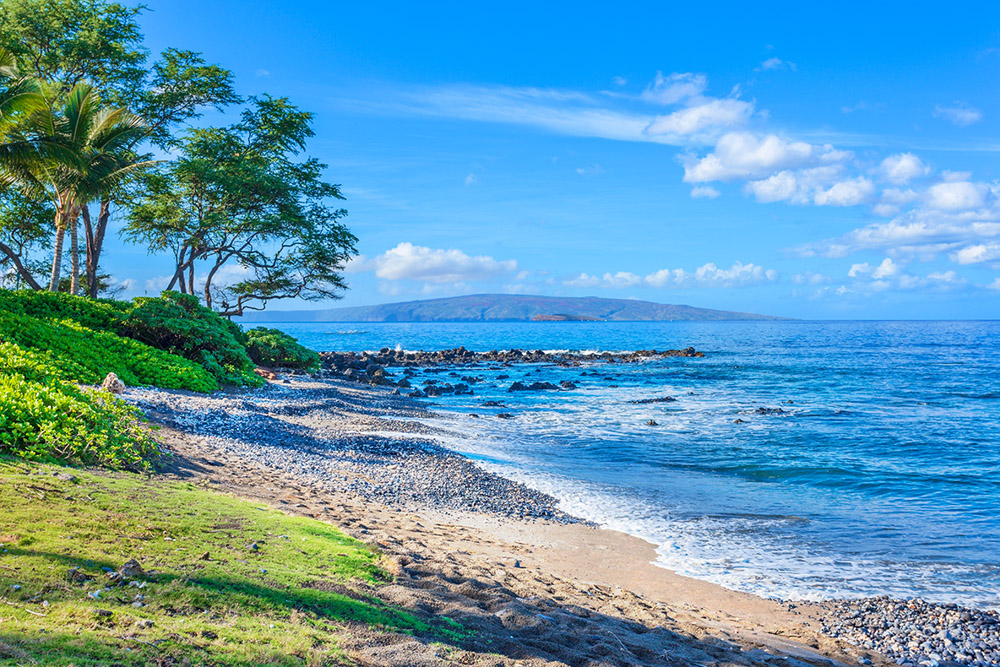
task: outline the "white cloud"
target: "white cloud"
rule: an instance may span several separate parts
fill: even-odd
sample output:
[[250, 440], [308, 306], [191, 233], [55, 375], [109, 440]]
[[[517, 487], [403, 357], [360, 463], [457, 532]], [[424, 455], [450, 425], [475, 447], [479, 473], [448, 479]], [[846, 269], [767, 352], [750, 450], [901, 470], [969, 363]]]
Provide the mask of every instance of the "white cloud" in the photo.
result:
[[927, 194], [927, 202], [930, 207], [945, 211], [954, 211], [971, 209], [981, 207], [986, 204], [987, 197], [990, 193], [990, 188], [981, 183], [974, 183], [967, 181], [956, 181], [939, 183], [929, 188]]
[[598, 276], [592, 276], [586, 273], [581, 273], [574, 278], [562, 281], [564, 285], [575, 287], [591, 287], [601, 285], [601, 278]]
[[641, 100], [662, 105], [670, 105], [679, 103], [692, 98], [699, 98], [708, 86], [707, 78], [704, 74], [684, 73], [674, 73], [667, 75], [658, 72], [653, 82], [641, 93]]
[[364, 270], [374, 271], [378, 278], [391, 281], [404, 280], [414, 280], [432, 283], [456, 283], [489, 279], [513, 273], [517, 270], [517, 262], [513, 260], [499, 261], [489, 256], [471, 256], [457, 249], [434, 249], [405, 242], [364, 263]]
[[881, 279], [893, 276], [899, 272], [900, 268], [891, 258], [885, 258], [881, 264], [873, 269], [872, 274], [873, 278], [877, 279]]
[[730, 269], [721, 269], [714, 263], [707, 263], [691, 272], [680, 269], [663, 269], [645, 276], [645, 282], [654, 287], [736, 287], [776, 281], [778, 277], [778, 272], [753, 264], [746, 264], [736, 261]]
[[850, 153], [835, 150], [829, 145], [819, 146], [800, 141], [790, 141], [772, 134], [762, 136], [745, 132], [731, 132], [720, 137], [713, 152], [700, 159], [690, 158], [684, 166], [685, 170], [684, 181], [692, 183], [708, 181], [759, 178], [782, 169], [802, 167], [814, 163], [830, 163], [842, 161], [851, 157]]
[[719, 268], [715, 263], [707, 263], [692, 271], [679, 268], [675, 269], [663, 269], [649, 274], [644, 277], [631, 272], [605, 273], [601, 275], [582, 273], [572, 278], [563, 280], [561, 284], [572, 287], [596, 287], [616, 289], [630, 288], [642, 285], [658, 288], [737, 287], [777, 281], [778, 277], [777, 271], [766, 269], [758, 265], [735, 262], [731, 268]]
[[583, 273], [574, 278], [562, 281], [564, 285], [574, 287], [586, 287], [625, 288], [635, 286], [642, 283], [642, 277], [630, 272], [618, 272], [614, 274], [609, 272], [600, 276]]
[[479, 178], [475, 174], [469, 173], [464, 180], [464, 185], [469, 186], [477, 182]]
[[647, 133], [653, 136], [674, 136], [678, 137], [696, 134], [712, 128], [730, 128], [742, 125], [752, 116], [754, 109], [751, 103], [735, 99], [717, 99], [705, 103], [678, 110], [667, 115], [657, 117], [647, 128]]
[[994, 281], [988, 285], [988, 289], [1000, 291], [1000, 277], [996, 278]]
[[618, 272], [614, 274], [608, 273], [604, 274], [603, 279], [605, 283], [612, 287], [621, 288], [631, 287], [642, 283], [642, 277], [630, 272]]
[[764, 179], [748, 182], [744, 190], [761, 202], [787, 201], [797, 204], [813, 204], [823, 206], [851, 206], [866, 202], [874, 195], [875, 187], [869, 180], [863, 177], [842, 180], [843, 168], [840, 164], [795, 171], [791, 170], [783, 170]]
[[888, 188], [882, 191], [880, 201], [873, 207], [873, 211], [876, 215], [883, 216], [890, 216], [898, 214], [902, 206], [909, 204], [920, 198], [920, 194], [911, 189]]
[[788, 69], [792, 71], [796, 71], [797, 67], [795, 63], [784, 61], [777, 57], [773, 57], [762, 62], [760, 66], [754, 69], [757, 71], [762, 71]]
[[879, 171], [883, 178], [894, 185], [904, 185], [914, 179], [930, 173], [930, 168], [921, 161], [918, 157], [911, 153], [901, 153], [887, 156], [880, 164]]
[[996, 261], [1000, 261], [1000, 243], [984, 243], [968, 246], [960, 249], [954, 252], [950, 255], [951, 260], [956, 263], [965, 265]]
[[875, 192], [874, 183], [863, 177], [856, 178], [836, 183], [829, 188], [816, 193], [814, 200], [817, 205], [844, 206], [854, 206], [868, 201]]
[[982, 119], [983, 114], [981, 110], [958, 102], [948, 106], [939, 104], [935, 106], [934, 113], [934, 117], [943, 118], [958, 126], [966, 126], [974, 124]]
[[892, 254], [916, 254], [928, 260], [943, 252], [955, 252], [961, 248], [992, 241], [1000, 236], [1000, 185], [966, 181], [948, 181], [935, 184], [922, 193], [915, 193], [911, 190], [885, 190], [882, 202], [875, 207], [874, 212], [897, 210], [904, 203], [915, 199], [917, 206], [898, 215], [888, 222], [874, 223], [847, 233], [838, 238], [825, 240], [797, 248], [798, 253], [807, 256], [817, 254], [833, 257], [842, 257], [859, 250], [885, 250]]
[[876, 280], [880, 280], [894, 276], [898, 274], [901, 267], [890, 258], [885, 258], [880, 264], [874, 267], [867, 263], [861, 263], [853, 264], [848, 272], [848, 276], [852, 278], [858, 278], [869, 275]]
[[692, 188], [690, 195], [693, 198], [698, 199], [702, 198], [707, 199], [714, 199], [720, 196], [720, 191], [710, 186], [697, 186]]
[[852, 265], [848, 272], [848, 276], [853, 278], [870, 273], [872, 269], [871, 265], [867, 263], [857, 263]]
[[270, 76], [270, 72], [268, 70], [264, 69], [257, 69], [255, 72], [255, 77], [261, 78], [268, 77]]
[[627, 84], [627, 79], [621, 76], [616, 76], [612, 78], [612, 82], [617, 86], [623, 86]]

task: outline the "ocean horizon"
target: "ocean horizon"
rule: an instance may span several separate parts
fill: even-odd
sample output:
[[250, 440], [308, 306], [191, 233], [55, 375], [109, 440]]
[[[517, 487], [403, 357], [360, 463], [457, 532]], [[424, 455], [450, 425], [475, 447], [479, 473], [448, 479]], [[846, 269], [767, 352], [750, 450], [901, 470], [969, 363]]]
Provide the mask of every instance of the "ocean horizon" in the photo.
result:
[[[411, 384], [475, 375], [474, 395], [442, 396], [428, 401], [447, 446], [476, 460], [481, 466], [555, 496], [564, 511], [656, 544], [658, 564], [683, 574], [769, 598], [815, 600], [886, 595], [989, 608], [1000, 606], [1000, 323], [994, 320], [934, 321], [796, 321], [478, 323], [273, 323], [313, 349], [326, 351], [471, 349], [531, 349], [588, 352], [696, 347], [705, 358], [666, 358], [631, 364], [586, 364], [582, 366], [477, 364], [468, 368], [419, 369]], [[574, 382], [569, 391], [508, 392], [512, 381]], [[673, 401], [639, 402], [669, 396]]]

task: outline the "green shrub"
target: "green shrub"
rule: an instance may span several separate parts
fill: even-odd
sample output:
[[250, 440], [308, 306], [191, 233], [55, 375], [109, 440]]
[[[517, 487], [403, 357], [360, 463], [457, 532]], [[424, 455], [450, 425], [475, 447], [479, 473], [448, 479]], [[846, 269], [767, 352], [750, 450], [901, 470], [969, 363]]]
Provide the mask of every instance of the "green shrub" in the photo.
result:
[[255, 366], [245, 347], [245, 337], [239, 326], [221, 317], [213, 311], [201, 305], [196, 297], [175, 292], [164, 292], [159, 298], [136, 298], [131, 310], [121, 323], [120, 332], [124, 335], [161, 350], [167, 351], [198, 363], [214, 376], [220, 384], [260, 386], [264, 380], [252, 372]]
[[117, 331], [122, 320], [132, 307], [128, 302], [105, 299], [91, 299], [58, 292], [27, 290], [14, 291], [0, 290], [0, 310], [18, 314], [27, 315], [45, 320], [61, 320], [70, 319], [90, 329], [109, 331]]
[[256, 363], [262, 366], [301, 369], [313, 371], [318, 370], [320, 366], [320, 358], [317, 353], [299, 344], [295, 338], [280, 330], [261, 327], [257, 327], [246, 332], [247, 340], [247, 350], [251, 359]]
[[150, 385], [167, 388], [208, 392], [218, 388], [218, 384], [209, 372], [194, 362], [130, 339], [121, 337], [109, 332], [90, 330], [71, 320], [46, 321], [30, 316], [0, 311], [0, 340], [17, 344], [20, 348], [43, 351], [49, 364], [58, 371], [58, 376], [65, 380], [87, 384], [99, 384], [110, 371], [116, 373], [126, 385]]
[[115, 467], [141, 468], [149, 465], [145, 462], [157, 453], [157, 444], [140, 424], [140, 412], [102, 390], [81, 389], [70, 383], [57, 379], [62, 372], [51, 365], [47, 355], [35, 353], [8, 342], [0, 344], [0, 453], [35, 460], [62, 460], [86, 464], [100, 464]]

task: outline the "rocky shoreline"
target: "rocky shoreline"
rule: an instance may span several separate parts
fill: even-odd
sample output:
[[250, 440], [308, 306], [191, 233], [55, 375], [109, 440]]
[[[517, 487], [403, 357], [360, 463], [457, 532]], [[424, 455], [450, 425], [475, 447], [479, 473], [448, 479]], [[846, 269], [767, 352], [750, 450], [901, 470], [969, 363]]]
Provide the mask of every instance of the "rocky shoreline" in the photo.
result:
[[409, 508], [478, 512], [498, 516], [566, 522], [580, 522], [557, 509], [555, 498], [482, 469], [463, 456], [441, 446], [432, 439], [434, 431], [415, 420], [425, 414], [418, 405], [385, 391], [360, 390], [330, 379], [296, 379], [294, 387], [272, 382], [258, 390], [205, 395], [155, 389], [129, 388], [123, 397], [144, 411], [154, 422], [196, 436], [221, 454], [290, 472], [303, 484], [372, 501]]
[[899, 600], [881, 596], [857, 600], [836, 601], [819, 605], [829, 613], [823, 621], [822, 631], [833, 637], [842, 639], [854, 645], [879, 652], [898, 665], [918, 665], [926, 667], [948, 667], [952, 665], [972, 665], [976, 667], [993, 667], [1000, 664], [1000, 612], [971, 609], [952, 604], [933, 604], [919, 599]]
[[[470, 460], [434, 442], [439, 432], [419, 421], [431, 414], [400, 391], [414, 367], [486, 363], [494, 364], [543, 363], [582, 364], [588, 362], [632, 363], [656, 356], [698, 356], [693, 350], [631, 353], [624, 355], [568, 355], [530, 352], [474, 353], [460, 349], [441, 353], [324, 353], [324, 369], [314, 376], [286, 376], [260, 390], [219, 393], [210, 396], [150, 389], [128, 388], [125, 398], [145, 411], [153, 421], [201, 439], [205, 446], [229, 459], [244, 460], [289, 474], [301, 485], [412, 511], [472, 512], [501, 518], [545, 520], [568, 525], [580, 521], [559, 510], [555, 498], [479, 468]], [[789, 610], [807, 607], [825, 635], [886, 657], [886, 663], [915, 667], [947, 667], [953, 665], [988, 667], [1000, 664], [1000, 614], [990, 611], [883, 597], [812, 604], [786, 603]], [[403, 368], [402, 378], [396, 379], [386, 373], [385, 368]], [[645, 401], [670, 402], [671, 397], [656, 397]]]

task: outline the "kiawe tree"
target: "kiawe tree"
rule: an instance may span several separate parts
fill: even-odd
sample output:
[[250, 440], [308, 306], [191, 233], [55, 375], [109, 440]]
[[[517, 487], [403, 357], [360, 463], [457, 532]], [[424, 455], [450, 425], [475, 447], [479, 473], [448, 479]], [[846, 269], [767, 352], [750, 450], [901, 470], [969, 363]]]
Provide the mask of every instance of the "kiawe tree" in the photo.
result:
[[[128, 229], [131, 238], [147, 243], [151, 251], [172, 250], [176, 264], [167, 288], [201, 296], [206, 304], [228, 316], [241, 315], [247, 310], [261, 310], [272, 300], [290, 298], [313, 299], [338, 298], [345, 285], [341, 272], [345, 263], [355, 252], [356, 239], [341, 221], [347, 212], [330, 203], [343, 198], [338, 186], [323, 181], [324, 164], [312, 158], [298, 159], [312, 133], [312, 115], [290, 104], [286, 98], [253, 97], [238, 122], [227, 127], [193, 129], [179, 145], [180, 158], [146, 179], [147, 196], [131, 210]], [[227, 271], [227, 281], [219, 279]]]

